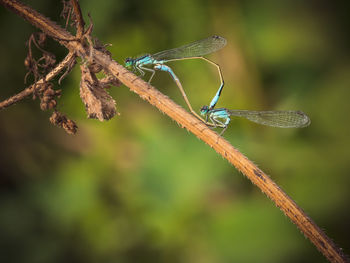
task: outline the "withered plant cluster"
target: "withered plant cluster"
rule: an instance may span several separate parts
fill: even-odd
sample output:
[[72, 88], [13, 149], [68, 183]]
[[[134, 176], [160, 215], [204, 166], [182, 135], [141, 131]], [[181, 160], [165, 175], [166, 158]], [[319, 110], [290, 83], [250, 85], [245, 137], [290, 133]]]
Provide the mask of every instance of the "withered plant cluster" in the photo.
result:
[[[24, 84], [28, 82], [29, 77], [32, 77], [34, 83], [19, 93], [1, 102], [0, 103], [0, 110], [8, 107], [32, 95], [33, 100], [39, 99], [40, 103], [40, 107], [42, 111], [50, 110], [52, 113], [49, 119], [52, 124], [62, 128], [69, 134], [75, 134], [77, 131], [77, 126], [75, 122], [62, 113], [57, 108], [58, 102], [63, 90], [55, 88], [54, 81], [58, 78], [57, 84], [61, 85], [62, 80], [68, 75], [76, 64], [78, 55], [71, 50], [61, 62], [57, 63], [56, 56], [45, 48], [48, 36], [45, 32], [36, 32], [31, 34], [27, 42], [28, 52], [24, 62], [27, 72], [24, 78]], [[106, 90], [112, 86], [118, 86], [121, 84], [118, 79], [104, 72], [105, 77], [98, 79], [95, 75], [103, 70], [101, 66], [95, 63], [87, 63], [85, 60], [80, 66], [81, 73], [80, 90], [80, 95], [86, 110], [88, 118], [94, 118], [102, 121], [111, 119], [117, 113], [114, 99], [110, 96]], [[93, 27], [91, 19], [89, 27], [85, 30], [85, 26], [78, 3], [74, 1], [70, 1], [62, 0], [63, 7], [61, 14], [65, 24], [65, 28], [76, 29], [75, 40], [58, 39], [66, 41], [79, 41], [87, 45], [91, 45], [90, 51], [97, 50], [101, 51], [110, 57], [111, 55], [104, 45], [100, 43], [97, 39], [92, 39], [91, 35]]]

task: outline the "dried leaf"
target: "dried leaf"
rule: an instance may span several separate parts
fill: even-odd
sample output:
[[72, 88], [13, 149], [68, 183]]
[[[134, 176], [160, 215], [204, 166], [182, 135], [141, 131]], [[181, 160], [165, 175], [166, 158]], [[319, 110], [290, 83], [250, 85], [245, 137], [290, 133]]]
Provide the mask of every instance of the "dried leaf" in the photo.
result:
[[115, 103], [114, 99], [110, 96], [100, 83], [94, 74], [89, 71], [88, 67], [82, 65], [81, 68], [82, 76], [80, 84], [80, 96], [84, 104], [89, 118], [94, 118], [102, 121], [111, 119], [117, 112], [116, 111]]

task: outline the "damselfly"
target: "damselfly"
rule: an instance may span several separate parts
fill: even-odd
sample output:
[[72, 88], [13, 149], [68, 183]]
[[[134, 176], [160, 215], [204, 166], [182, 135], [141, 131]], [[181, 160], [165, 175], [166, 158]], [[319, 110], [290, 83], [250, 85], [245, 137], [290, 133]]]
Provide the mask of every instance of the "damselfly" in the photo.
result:
[[[135, 71], [138, 71], [143, 77], [145, 74], [144, 70], [153, 73], [148, 81], [150, 83], [155, 73], [155, 70], [165, 71], [169, 73], [172, 77], [176, 83], [181, 92], [183, 97], [191, 112], [195, 115], [201, 119], [201, 117], [193, 110], [191, 105], [183, 88], [178, 78], [174, 73], [171, 68], [163, 64], [165, 63], [178, 60], [191, 59], [202, 59], [208, 62], [217, 67], [219, 74], [221, 83], [219, 89], [222, 90], [224, 82], [220, 66], [212, 61], [204, 57], [203, 56], [214, 52], [222, 48], [226, 45], [226, 41], [223, 37], [217, 36], [212, 36], [205, 39], [201, 40], [176, 48], [168, 50], [163, 51], [152, 55], [148, 54], [137, 58], [128, 58], [124, 61], [127, 68], [131, 68]], [[146, 67], [150, 66], [154, 68]]]
[[[227, 127], [231, 120], [230, 116], [242, 117], [259, 124], [275, 127], [284, 128], [300, 128], [308, 126], [311, 122], [309, 118], [306, 114], [301, 111], [261, 111], [239, 110], [231, 110], [224, 108], [211, 109], [207, 106], [203, 106], [200, 111], [203, 116], [206, 116], [206, 121], [210, 120], [214, 126], [220, 125], [224, 127], [220, 135], [224, 133]], [[223, 121], [218, 120], [222, 119]]]

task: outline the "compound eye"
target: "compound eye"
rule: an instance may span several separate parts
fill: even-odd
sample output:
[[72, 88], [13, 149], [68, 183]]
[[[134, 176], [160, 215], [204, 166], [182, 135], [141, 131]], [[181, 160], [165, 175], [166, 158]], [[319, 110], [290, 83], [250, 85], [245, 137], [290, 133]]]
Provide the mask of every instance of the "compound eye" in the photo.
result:
[[131, 58], [126, 58], [125, 61], [125, 66], [127, 67], [131, 67], [133, 64], [133, 59]]
[[199, 110], [202, 112], [207, 112], [208, 110], [208, 106], [204, 106]]

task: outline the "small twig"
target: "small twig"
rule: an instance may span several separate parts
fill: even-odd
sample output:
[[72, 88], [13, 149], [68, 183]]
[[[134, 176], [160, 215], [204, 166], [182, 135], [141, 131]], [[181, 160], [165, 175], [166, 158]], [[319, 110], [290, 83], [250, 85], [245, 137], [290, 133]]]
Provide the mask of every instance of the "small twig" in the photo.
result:
[[74, 62], [76, 57], [74, 53], [75, 52], [70, 52], [64, 59], [63, 61], [62, 61], [44, 77], [39, 80], [35, 83], [30, 86], [17, 94], [1, 102], [0, 103], [0, 110], [4, 109], [18, 102], [31, 95], [36, 89], [38, 87], [46, 82], [51, 80], [61, 72], [64, 68], [69, 67], [70, 63], [71, 65], [73, 60]]
[[85, 23], [83, 19], [79, 3], [78, 4], [78, 0], [71, 0], [71, 4], [72, 4], [75, 15], [75, 16], [77, 23], [77, 31], [76, 36], [79, 40], [83, 35], [84, 33], [84, 29]]
[[[101, 51], [94, 49], [92, 56], [93, 60], [102, 66], [105, 70], [118, 79], [131, 90], [166, 114], [185, 128], [202, 140], [216, 151], [233, 165], [264, 192], [303, 233], [324, 255], [331, 262], [349, 262], [347, 257], [343, 253], [334, 243], [305, 213], [299, 206], [262, 171], [252, 162], [236, 149], [227, 141], [208, 128], [204, 123], [200, 121], [153, 87], [127, 70]], [[44, 16], [16, 1], [4, 0], [0, 0], [0, 3], [17, 13], [52, 37], [63, 39], [74, 39], [74, 37], [65, 30], [59, 27]], [[60, 41], [60, 43], [81, 56], [84, 59], [88, 59], [90, 55], [89, 50], [80, 43], [76, 41]]]
[[64, 0], [62, 0], [63, 8], [60, 15], [62, 18], [66, 19], [65, 28], [66, 30], [68, 27], [71, 16], [72, 12], [72, 9], [71, 4], [66, 4], [69, 3]]
[[58, 81], [59, 86], [60, 85], [62, 80], [70, 73], [76, 63], [76, 55], [72, 52], [70, 52], [67, 56], [67, 57], [71, 54], [70, 58], [67, 58], [67, 62], [65, 58], [62, 62], [65, 61], [65, 63], [64, 63], [66, 66], [66, 70], [61, 76]]

